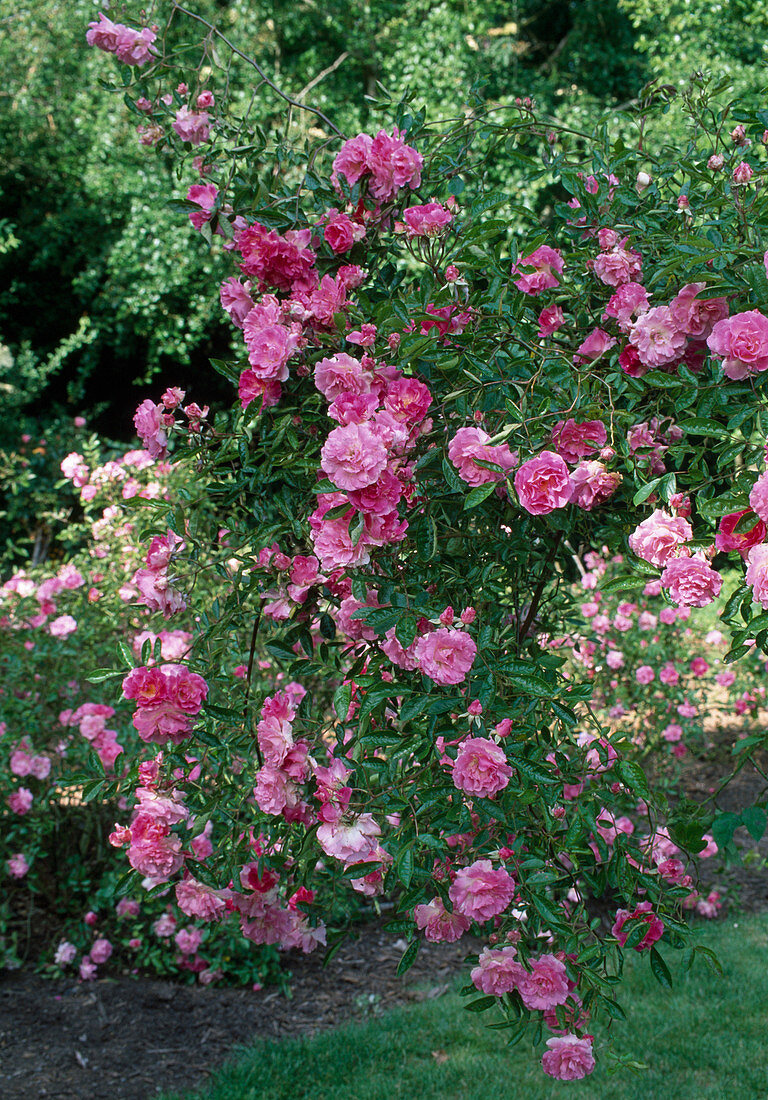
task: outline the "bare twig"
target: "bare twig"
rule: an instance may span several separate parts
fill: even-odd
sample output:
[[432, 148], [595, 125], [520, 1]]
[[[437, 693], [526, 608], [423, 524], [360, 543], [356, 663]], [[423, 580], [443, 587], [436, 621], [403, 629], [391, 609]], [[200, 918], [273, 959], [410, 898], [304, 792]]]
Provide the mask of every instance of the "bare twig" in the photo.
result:
[[238, 48], [214, 25], [207, 20], [172, 0], [173, 10], [190, 18], [204, 25], [213, 34], [223, 42], [231, 51], [255, 69], [263, 81], [282, 99], [293, 107], [312, 113], [323, 121], [339, 138], [344, 136], [340, 130], [318, 109], [304, 104], [289, 96], [276, 84], [269, 78], [257, 62]]

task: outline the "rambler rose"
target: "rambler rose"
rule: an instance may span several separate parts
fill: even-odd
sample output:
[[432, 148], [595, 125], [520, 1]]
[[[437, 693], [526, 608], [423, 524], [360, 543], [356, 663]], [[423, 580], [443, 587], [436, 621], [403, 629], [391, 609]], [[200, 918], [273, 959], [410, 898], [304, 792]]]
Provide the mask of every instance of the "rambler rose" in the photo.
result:
[[737, 380], [768, 369], [768, 319], [759, 310], [749, 310], [719, 321], [714, 326], [707, 340], [707, 344], [711, 352], [723, 360], [723, 370], [727, 378]]
[[449, 890], [449, 896], [455, 910], [471, 920], [482, 923], [498, 915], [508, 908], [515, 895], [516, 886], [513, 878], [502, 868], [494, 869], [490, 859], [480, 859], [459, 870]]
[[521, 506], [532, 515], [544, 515], [564, 506], [569, 502], [573, 488], [566, 463], [560, 455], [552, 451], [544, 450], [537, 456], [524, 462], [515, 473], [514, 485]]
[[444, 685], [458, 684], [464, 681], [475, 659], [477, 648], [473, 638], [463, 630], [441, 627], [417, 638], [413, 651], [420, 670], [437, 684]]
[[452, 766], [453, 781], [457, 787], [468, 794], [483, 797], [490, 797], [507, 787], [514, 770], [508, 765], [505, 751], [494, 742], [486, 738], [470, 738], [462, 742]]
[[760, 604], [764, 609], [768, 609], [768, 545], [762, 544], [751, 548], [746, 555], [747, 565], [745, 581], [753, 590], [753, 599]]
[[[468, 484], [474, 487], [494, 481], [503, 480], [507, 472], [513, 468], [518, 458], [506, 444], [489, 445], [490, 436], [480, 428], [472, 427], [465, 427], [458, 430], [449, 445], [448, 454], [460, 477]], [[497, 471], [478, 465], [478, 461], [491, 463], [501, 468]]]
[[484, 993], [499, 997], [506, 993], [513, 992], [521, 981], [528, 976], [524, 968], [515, 958], [517, 951], [513, 945], [500, 948], [484, 948], [479, 957], [477, 966], [471, 970], [470, 977], [477, 989]]
[[596, 458], [599, 451], [607, 442], [607, 432], [605, 424], [599, 420], [578, 422], [572, 418], [565, 421], [560, 420], [553, 427], [551, 435], [553, 448], [570, 464], [575, 464], [582, 458]]
[[692, 538], [693, 530], [688, 521], [679, 516], [671, 516], [657, 509], [647, 518], [641, 522], [629, 537], [629, 548], [640, 558], [658, 567], [663, 566], [680, 546]]
[[387, 449], [378, 434], [365, 424], [347, 424], [331, 430], [321, 452], [322, 471], [341, 489], [361, 489], [376, 482], [386, 467], [388, 459]]
[[[512, 270], [512, 275], [519, 275], [514, 281], [517, 288], [528, 295], [535, 296], [540, 294], [559, 285], [558, 274], [562, 274], [565, 265], [561, 253], [556, 249], [543, 245], [533, 252], [519, 260]], [[533, 272], [524, 275], [519, 272], [520, 267], [533, 267]]]
[[542, 1066], [546, 1074], [556, 1079], [565, 1081], [582, 1079], [593, 1072], [596, 1063], [592, 1053], [592, 1041], [590, 1037], [580, 1038], [573, 1034], [547, 1039], [548, 1051], [542, 1056]]
[[[735, 551], [745, 556], [749, 549], [765, 540], [767, 531], [766, 523], [748, 508], [739, 512], [729, 514], [722, 517], [715, 538], [716, 549], [722, 552], [728, 552]], [[754, 524], [737, 532], [736, 528], [744, 518], [750, 515], [754, 518]]]
[[701, 554], [686, 558], [670, 558], [667, 562], [661, 577], [662, 587], [668, 590], [670, 598], [678, 605], [697, 607], [702, 607], [712, 602], [719, 593], [722, 586], [722, 577], [713, 569]]

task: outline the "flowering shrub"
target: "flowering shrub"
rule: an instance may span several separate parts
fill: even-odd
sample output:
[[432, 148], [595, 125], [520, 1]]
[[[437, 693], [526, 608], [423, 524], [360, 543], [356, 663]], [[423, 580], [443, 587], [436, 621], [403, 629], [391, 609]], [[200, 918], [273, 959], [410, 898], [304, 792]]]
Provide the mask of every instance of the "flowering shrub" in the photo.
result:
[[[151, 767], [142, 740], [165, 729], [169, 739], [180, 738], [199, 705], [203, 681], [181, 663], [191, 647], [193, 621], [177, 617], [172, 629], [149, 630], [149, 591], [170, 602], [172, 553], [181, 550], [177, 539], [164, 551], [155, 544], [148, 568], [141, 568], [143, 552], [127, 513], [127, 502], [172, 502], [182, 487], [171, 464], [156, 462], [147, 451], [105, 449], [93, 437], [83, 440], [83, 453], [72, 451], [60, 460], [59, 483], [64, 478], [80, 507], [70, 509], [67, 541], [47, 542], [55, 557], [16, 571], [0, 587], [0, 818], [0, 865], [6, 879], [0, 911], [0, 934], [7, 963], [34, 950], [40, 962], [58, 969], [77, 967], [82, 978], [94, 978], [104, 965], [150, 969], [161, 974], [190, 972], [204, 982], [223, 977], [249, 981], [276, 973], [277, 959], [273, 950], [253, 951], [227, 932], [196, 928], [163, 891], [140, 902], [125, 895], [124, 868], [106, 839], [110, 828], [127, 803], [118, 791], [108, 804], [92, 798], [93, 768], [115, 781], [130, 769]], [[92, 676], [94, 663], [112, 664], [118, 649], [126, 667], [143, 658], [147, 675], [163, 686], [153, 704], [142, 694], [144, 724], [130, 725], [130, 706], [118, 700], [105, 671]], [[196, 823], [178, 798], [162, 802], [165, 817], [192, 830], [191, 849], [202, 858], [213, 849], [213, 823]], [[51, 932], [68, 936], [59, 944], [45, 942]], [[59, 523], [66, 523], [65, 498], [61, 493]], [[52, 474], [36, 471], [44, 484], [52, 483]], [[25, 933], [31, 922], [36, 934], [32, 945]], [[142, 582], [149, 572], [155, 580], [151, 590]], [[177, 613], [184, 602], [171, 601]]]
[[[180, 406], [173, 390], [141, 404], [135, 422], [146, 450], [160, 460], [175, 439], [174, 466], [189, 488], [147, 547], [138, 598], [169, 620], [186, 606], [199, 616], [184, 675], [140, 660], [122, 681], [141, 740], [158, 750], [128, 774], [126, 813], [110, 837], [153, 891], [172, 883], [182, 912], [209, 923], [236, 918], [245, 939], [310, 950], [327, 941], [328, 894], [387, 895], [398, 910], [391, 930], [410, 939], [399, 968], [414, 961], [420, 938], [455, 941], [472, 928], [495, 944], [472, 971], [476, 1011], [491, 1007], [511, 1037], [553, 1029], [542, 1068], [562, 1080], [583, 1077], [595, 1066], [588, 1020], [618, 1013], [612, 979], [626, 949], [646, 952], [659, 981], [670, 979], [659, 946], [685, 943], [691, 882], [675, 852], [707, 849], [705, 815], [685, 814], [659, 828], [657, 800], [635, 758], [630, 726], [606, 731], [591, 711], [592, 679], [575, 677], [549, 639], [562, 633], [573, 548], [622, 547], [633, 529], [626, 590], [643, 589], [650, 575], [678, 608], [706, 607], [722, 589], [712, 525], [740, 509], [753, 532], [763, 509], [764, 432], [755, 393], [768, 358], [759, 307], [767, 291], [759, 236], [764, 204], [755, 180], [765, 154], [727, 136], [724, 115], [701, 80], [691, 86], [684, 105], [692, 123], [686, 148], [645, 153], [642, 128], [662, 98], [643, 99], [638, 149], [595, 137], [586, 151], [524, 104], [505, 121], [474, 117], [435, 130], [401, 106], [392, 126], [345, 140], [317, 110], [324, 140], [309, 156], [255, 134], [243, 153], [243, 121], [227, 115], [224, 90], [186, 82], [181, 105], [167, 95], [180, 76], [159, 54], [134, 77], [143, 141], [171, 151], [197, 172], [184, 206], [196, 231], [231, 254], [233, 275], [219, 288], [222, 306], [243, 337], [240, 361], [213, 364], [233, 385], [233, 407], [215, 418]], [[485, 191], [484, 152], [498, 143], [549, 176], [559, 196], [549, 228], [531, 227], [520, 250], [504, 219], [512, 199]], [[747, 553], [750, 572], [723, 610], [726, 621], [742, 614], [727, 661], [768, 640], [768, 626], [749, 609], [763, 595], [765, 566], [757, 542]], [[188, 817], [214, 822], [228, 843], [201, 858], [188, 842]], [[283, 668], [286, 685], [265, 695], [252, 680], [258, 644]], [[248, 653], [245, 684], [236, 694], [228, 677], [229, 656]], [[166, 571], [178, 539], [185, 545], [185, 574], [175, 581]], [[645, 825], [624, 827], [626, 800], [639, 802]], [[116, 54], [125, 31], [99, 32], [99, 46]], [[592, 916], [595, 898], [613, 910], [611, 931]], [[225, 535], [217, 544], [207, 507], [216, 506]], [[745, 129], [757, 138], [764, 122], [744, 115]], [[637, 668], [647, 686], [654, 667]]]

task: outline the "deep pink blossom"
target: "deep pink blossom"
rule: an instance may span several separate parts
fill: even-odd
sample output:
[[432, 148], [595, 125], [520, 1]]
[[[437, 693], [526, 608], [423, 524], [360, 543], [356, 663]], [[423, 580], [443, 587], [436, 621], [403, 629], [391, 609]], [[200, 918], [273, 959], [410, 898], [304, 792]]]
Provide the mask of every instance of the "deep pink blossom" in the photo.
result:
[[456, 910], [473, 921], [481, 923], [505, 911], [515, 896], [515, 881], [503, 868], [494, 869], [490, 859], [481, 859], [459, 870], [449, 890], [449, 897]]
[[581, 1079], [592, 1073], [596, 1064], [592, 1052], [592, 1038], [579, 1038], [573, 1034], [547, 1039], [548, 1051], [542, 1056], [542, 1066], [546, 1074], [556, 1079], [568, 1081]]
[[460, 746], [455, 760], [452, 765], [453, 780], [457, 788], [468, 794], [483, 797], [491, 797], [507, 786], [514, 770], [508, 765], [505, 751], [494, 742], [486, 738], [477, 737], [464, 740]]
[[688, 558], [672, 558], [667, 561], [661, 579], [662, 586], [668, 590], [671, 599], [678, 605], [701, 607], [711, 603], [719, 593], [722, 586], [722, 578], [718, 572], [713, 569], [702, 555], [698, 554]]

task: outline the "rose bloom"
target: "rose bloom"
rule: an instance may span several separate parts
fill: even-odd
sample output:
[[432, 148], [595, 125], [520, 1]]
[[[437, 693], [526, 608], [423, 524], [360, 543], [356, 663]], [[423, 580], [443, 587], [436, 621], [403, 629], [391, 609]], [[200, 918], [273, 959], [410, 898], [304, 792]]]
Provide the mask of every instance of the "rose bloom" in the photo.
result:
[[713, 354], [723, 359], [723, 370], [727, 377], [736, 380], [741, 379], [752, 373], [760, 372], [768, 369], [768, 319], [757, 310], [750, 310], [716, 322], [707, 340], [707, 345]]
[[455, 910], [452, 914], [446, 910], [441, 898], [435, 896], [430, 903], [414, 906], [414, 919], [418, 928], [424, 931], [425, 938], [430, 942], [455, 942], [470, 928], [470, 920]]
[[747, 555], [747, 568], [745, 578], [746, 582], [753, 590], [753, 599], [760, 604], [764, 609], [768, 609], [768, 544], [751, 547]]
[[[506, 443], [494, 446], [487, 443], [491, 436], [478, 427], [466, 427], [458, 430], [449, 445], [448, 454], [450, 460], [456, 468], [461, 479], [473, 487], [503, 479], [508, 471], [514, 466], [517, 456], [511, 452]], [[494, 471], [478, 465], [477, 460], [496, 464], [500, 467], [500, 471]]]
[[542, 1067], [547, 1075], [560, 1080], [574, 1080], [581, 1079], [593, 1072], [596, 1063], [592, 1053], [592, 1041], [588, 1038], [581, 1039], [571, 1033], [565, 1036], [552, 1038], [547, 1041], [548, 1051], [542, 1056]]
[[559, 251], [543, 245], [527, 256], [523, 257], [513, 269], [512, 274], [518, 274], [519, 266], [531, 266], [535, 270], [529, 274], [521, 274], [515, 281], [516, 287], [524, 293], [534, 296], [559, 285], [559, 281], [555, 273], [560, 274], [564, 269], [564, 262]]
[[564, 964], [553, 955], [547, 954], [530, 962], [531, 969], [530, 973], [526, 972], [518, 984], [518, 989], [525, 1006], [532, 1010], [547, 1010], [566, 1002], [569, 993], [567, 973]]
[[447, 209], [437, 202], [431, 202], [424, 205], [410, 207], [403, 212], [403, 219], [407, 228], [408, 237], [436, 236], [453, 221], [454, 215]]
[[636, 952], [651, 948], [663, 935], [664, 927], [663, 922], [652, 911], [651, 902], [647, 901], [638, 904], [632, 912], [622, 909], [617, 911], [615, 923], [610, 930], [622, 946], [626, 945], [627, 935], [622, 930], [628, 920], [642, 919], [647, 926], [647, 930], [635, 948]]
[[101, 964], [107, 961], [111, 955], [113, 950], [112, 945], [106, 938], [100, 938], [95, 940], [91, 947], [90, 954], [91, 960], [97, 964]]
[[641, 362], [645, 365], [651, 367], [666, 365], [679, 359], [686, 345], [686, 336], [678, 328], [670, 308], [662, 306], [652, 308], [640, 316], [632, 326], [629, 333], [629, 341], [637, 350]]
[[572, 488], [570, 501], [583, 510], [590, 511], [610, 498], [616, 490], [622, 479], [622, 475], [617, 471], [609, 472], [603, 463], [595, 460], [586, 460], [578, 463], [570, 474]]
[[599, 327], [595, 327], [576, 350], [573, 359], [575, 365], [594, 361], [617, 344], [616, 339]]
[[674, 743], [679, 741], [682, 739], [683, 733], [682, 727], [675, 723], [669, 723], [662, 732], [662, 736], [664, 740], [670, 743]]
[[[715, 545], [717, 550], [723, 552], [737, 551], [744, 556], [751, 547], [764, 541], [766, 537], [767, 530], [765, 522], [759, 518], [749, 509], [729, 514], [722, 517], [715, 538]], [[742, 518], [749, 515], [754, 515], [754, 525], [746, 530], [734, 531]]]
[[569, 502], [572, 491], [572, 485], [567, 466], [563, 458], [552, 451], [544, 450], [537, 456], [524, 462], [515, 473], [514, 484], [521, 506], [532, 515], [548, 514], [554, 510], [563, 507]]
[[456, 760], [452, 765], [453, 779], [455, 786], [469, 794], [484, 797], [490, 797], [506, 787], [514, 771], [508, 764], [504, 750], [494, 742], [485, 738], [471, 738], [464, 741], [459, 748]]
[[538, 318], [539, 326], [538, 334], [539, 338], [544, 338], [559, 330], [565, 323], [565, 317], [560, 306], [556, 306], [547, 307], [541, 311]]
[[712, 568], [703, 556], [697, 554], [689, 558], [673, 558], [668, 561], [662, 574], [661, 581], [663, 587], [668, 589], [670, 597], [676, 604], [691, 607], [702, 607], [712, 602], [719, 593], [722, 586], [722, 576]]
[[516, 949], [513, 945], [501, 948], [484, 948], [479, 957], [478, 965], [470, 971], [470, 978], [478, 990], [489, 995], [500, 996], [514, 990], [522, 979], [528, 976], [523, 967], [515, 961]]
[[693, 534], [692, 526], [681, 516], [672, 517], [660, 510], [655, 510], [652, 515], [640, 523], [628, 540], [630, 548], [637, 556], [655, 566], [661, 567], [668, 561], [679, 546], [689, 540]]
[[637, 682], [642, 685], [648, 685], [655, 679], [655, 673], [653, 668], [647, 665], [642, 665], [636, 670], [635, 677]]
[[470, 635], [463, 631], [441, 627], [417, 639], [413, 651], [421, 671], [436, 683], [442, 685], [457, 684], [463, 682], [475, 659], [477, 647]]
[[480, 923], [498, 915], [508, 907], [515, 895], [515, 881], [504, 869], [494, 869], [490, 859], [477, 860], [467, 867], [460, 869], [449, 890], [449, 897], [455, 909], [465, 916]]
[[321, 453], [323, 472], [341, 489], [360, 489], [375, 483], [386, 468], [388, 458], [387, 449], [379, 436], [365, 424], [347, 424], [332, 430], [323, 446]]
[[572, 417], [565, 421], [558, 421], [553, 427], [551, 436], [553, 448], [569, 463], [574, 464], [578, 462], [580, 458], [592, 457], [607, 443], [607, 431], [603, 422], [599, 420], [577, 422]]

